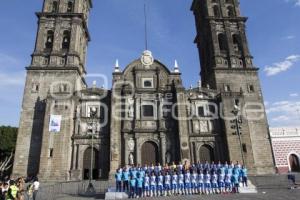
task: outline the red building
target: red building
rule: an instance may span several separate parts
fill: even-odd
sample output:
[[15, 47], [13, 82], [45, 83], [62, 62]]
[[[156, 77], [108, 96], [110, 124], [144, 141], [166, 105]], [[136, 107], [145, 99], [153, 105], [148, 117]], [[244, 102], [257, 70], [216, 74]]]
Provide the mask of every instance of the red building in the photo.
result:
[[272, 145], [274, 156], [276, 168], [278, 173], [286, 173], [289, 171], [296, 172], [300, 172], [300, 128], [271, 128], [270, 131]]

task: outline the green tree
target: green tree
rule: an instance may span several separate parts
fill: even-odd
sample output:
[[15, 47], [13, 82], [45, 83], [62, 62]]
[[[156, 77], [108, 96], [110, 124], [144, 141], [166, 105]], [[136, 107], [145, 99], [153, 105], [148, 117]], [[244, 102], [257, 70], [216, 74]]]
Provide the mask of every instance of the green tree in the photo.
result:
[[6, 175], [10, 174], [11, 172], [13, 160], [13, 155], [15, 150], [17, 137], [18, 128], [7, 126], [0, 126], [0, 172], [0, 177]]

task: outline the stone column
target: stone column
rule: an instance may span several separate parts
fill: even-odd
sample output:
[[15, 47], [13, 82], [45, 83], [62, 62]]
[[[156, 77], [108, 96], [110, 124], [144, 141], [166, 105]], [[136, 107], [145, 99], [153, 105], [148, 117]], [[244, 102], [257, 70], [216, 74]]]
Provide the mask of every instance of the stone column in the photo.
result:
[[160, 146], [161, 158], [160, 163], [161, 161], [162, 165], [165, 165], [166, 147], [166, 140], [165, 133], [161, 132], [160, 135]]

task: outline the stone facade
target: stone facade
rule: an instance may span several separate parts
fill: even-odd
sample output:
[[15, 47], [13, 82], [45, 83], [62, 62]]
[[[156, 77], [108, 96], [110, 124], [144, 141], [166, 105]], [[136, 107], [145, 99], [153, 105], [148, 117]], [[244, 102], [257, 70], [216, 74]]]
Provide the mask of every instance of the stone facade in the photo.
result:
[[278, 173], [286, 173], [289, 171], [300, 171], [300, 129], [299, 127], [297, 128], [270, 128], [270, 132], [275, 161], [276, 169]]
[[[27, 69], [27, 79], [26, 79], [18, 139], [13, 172], [15, 176], [39, 174], [40, 179], [57, 181], [64, 180], [80, 180], [88, 178], [92, 166], [94, 179], [106, 179], [121, 165], [179, 162], [214, 161], [244, 160], [251, 173], [258, 174], [272, 173], [274, 168], [265, 112], [257, 70], [253, 65], [245, 34], [245, 24], [246, 18], [239, 16], [238, 0], [217, 0], [194, 0], [192, 8], [196, 18], [197, 36], [195, 41], [198, 47], [201, 60], [201, 80], [197, 87], [185, 89], [177, 63], [172, 71], [166, 66], [154, 58], [149, 50], [144, 51], [141, 57], [131, 63], [121, 72], [117, 63], [113, 73], [112, 89], [97, 88], [95, 84], [89, 88], [84, 80], [85, 70], [86, 48], [89, 41], [89, 34], [87, 26], [89, 12], [92, 7], [92, 2], [88, 0], [44, 0], [43, 12], [37, 13], [39, 24], [36, 45], [31, 64]], [[54, 115], [61, 117], [61, 126], [58, 132], [48, 129], [54, 124], [51, 120]], [[241, 111], [235, 116], [232, 112], [235, 107]], [[96, 116], [91, 117], [91, 111], [96, 108]], [[230, 17], [224, 12], [230, 7]], [[220, 32], [227, 40], [223, 41]]]

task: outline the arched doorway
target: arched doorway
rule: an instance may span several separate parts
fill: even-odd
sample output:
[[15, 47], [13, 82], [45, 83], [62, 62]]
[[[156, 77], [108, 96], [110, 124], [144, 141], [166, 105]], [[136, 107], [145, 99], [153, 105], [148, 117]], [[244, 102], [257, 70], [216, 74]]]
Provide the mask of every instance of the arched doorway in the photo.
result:
[[214, 152], [212, 147], [208, 145], [204, 145], [200, 147], [199, 154], [200, 160], [203, 164], [204, 163], [207, 161], [211, 163], [213, 160], [214, 162]]
[[291, 171], [294, 172], [300, 172], [300, 165], [299, 160], [297, 156], [298, 155], [292, 154], [289, 156], [289, 162]]
[[[85, 150], [83, 158], [83, 176], [84, 180], [90, 179], [89, 178], [90, 176], [91, 160], [92, 147], [91, 149], [90, 147]], [[93, 167], [92, 175], [92, 179], [98, 179], [99, 175], [98, 165], [99, 161], [98, 159], [99, 153], [98, 155], [98, 150], [94, 148], [93, 151], [93, 158], [92, 169]]]
[[149, 164], [154, 163], [152, 164], [158, 163], [158, 146], [153, 142], [146, 142], [142, 145], [141, 156], [142, 165]]

